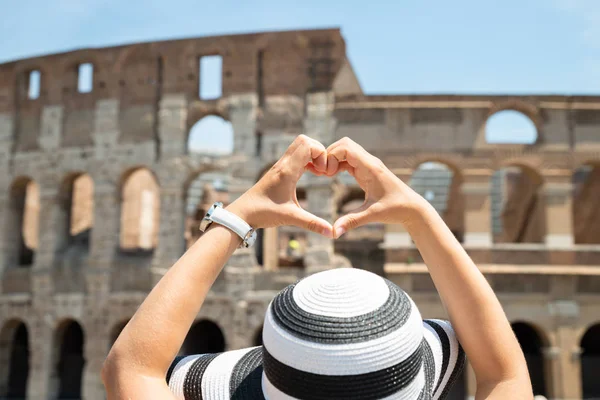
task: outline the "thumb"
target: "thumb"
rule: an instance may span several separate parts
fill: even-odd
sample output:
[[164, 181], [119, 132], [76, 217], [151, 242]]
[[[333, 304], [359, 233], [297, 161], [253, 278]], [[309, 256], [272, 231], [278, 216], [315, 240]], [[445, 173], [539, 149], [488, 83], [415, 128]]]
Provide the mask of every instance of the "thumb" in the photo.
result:
[[293, 206], [293, 209], [289, 212], [288, 217], [289, 224], [312, 231], [330, 238], [333, 238], [333, 228], [330, 223], [297, 206]]
[[357, 209], [351, 211], [345, 215], [342, 216], [336, 220], [333, 227], [334, 233], [334, 238], [337, 239], [345, 233], [351, 230], [369, 223], [372, 222], [372, 213], [370, 209], [371, 204], [365, 203]]

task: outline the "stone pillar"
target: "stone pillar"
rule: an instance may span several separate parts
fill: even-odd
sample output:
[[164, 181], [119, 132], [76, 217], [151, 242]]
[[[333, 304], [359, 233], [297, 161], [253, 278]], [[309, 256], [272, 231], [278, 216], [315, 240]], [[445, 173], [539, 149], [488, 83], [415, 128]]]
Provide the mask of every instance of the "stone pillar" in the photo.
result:
[[279, 242], [278, 227], [273, 227], [271, 228], [265, 228], [263, 234], [263, 266], [265, 270], [274, 270], [278, 269], [279, 253]]
[[86, 273], [87, 289], [89, 295], [95, 294], [99, 299], [110, 291], [110, 277], [119, 243], [120, 216], [119, 189], [117, 180], [118, 172], [105, 169], [93, 174], [94, 184], [94, 226], [91, 233], [90, 244], [89, 269]]
[[[119, 129], [119, 114], [120, 102], [116, 99], [108, 99], [104, 100], [100, 100], [96, 102], [93, 137], [95, 158], [99, 160], [105, 160], [109, 158], [117, 143], [120, 132]], [[97, 184], [95, 180], [95, 187]]]
[[14, 248], [14, 244], [7, 242], [8, 239], [6, 235], [11, 229], [15, 229], [8, 219], [12, 216], [9, 208], [10, 204], [10, 194], [9, 192], [12, 178], [9, 174], [9, 170], [11, 155], [13, 147], [13, 140], [14, 130], [12, 114], [0, 113], [0, 170], [5, 172], [0, 178], [0, 277], [5, 267], [9, 267], [10, 259], [6, 252]]
[[327, 146], [335, 141], [335, 134], [336, 120], [333, 115], [335, 107], [335, 94], [332, 92], [320, 92], [306, 95], [306, 116], [304, 120], [304, 134], [318, 141]]
[[562, 398], [560, 395], [561, 390], [560, 385], [560, 377], [561, 373], [560, 368], [560, 358], [561, 350], [559, 347], [551, 346], [549, 347], [542, 348], [542, 353], [544, 360], [544, 376], [547, 388], [549, 398]]
[[[330, 178], [324, 177], [319, 177], [310, 175], [307, 180], [306, 190], [307, 202], [307, 211], [331, 223], [335, 215], [335, 208], [334, 183]], [[333, 263], [333, 254], [334, 250], [333, 243], [333, 239], [328, 238], [318, 233], [308, 232], [307, 236], [308, 242], [305, 257], [305, 264], [309, 273], [330, 268]]]
[[11, 239], [15, 236], [10, 234], [14, 229], [18, 229], [13, 222], [14, 218], [14, 213], [11, 209], [10, 194], [10, 186], [5, 184], [1, 184], [0, 189], [0, 276], [6, 268], [9, 268], [14, 262], [14, 256], [16, 245]]
[[576, 339], [576, 331], [573, 326], [564, 326], [559, 326], [557, 330], [557, 336], [560, 351], [554, 363], [558, 364], [558, 372], [553, 371], [552, 384], [554, 398], [561, 399], [582, 399], [581, 374], [581, 349]]
[[38, 234], [38, 246], [34, 256], [34, 263], [31, 278], [31, 289], [33, 298], [33, 302], [36, 307], [44, 307], [47, 303], [54, 290], [52, 278], [52, 272], [56, 265], [58, 252], [67, 239], [66, 235], [67, 231], [61, 229], [65, 223], [58, 196], [60, 185], [58, 180], [47, 177], [43, 177], [39, 180], [40, 208]]
[[570, 171], [561, 171], [551, 175], [545, 175], [542, 189], [545, 201], [546, 227], [546, 231], [545, 242], [548, 247], [557, 248], [568, 248], [572, 246], [574, 242], [573, 232], [572, 189], [572, 177]]
[[[176, 182], [170, 184], [161, 186], [160, 191], [160, 216], [158, 240], [157, 246], [155, 250], [152, 264], [153, 272], [153, 284], [156, 284], [162, 276], [164, 271], [168, 269], [182, 256], [186, 249], [185, 236], [185, 194], [183, 182]], [[166, 176], [159, 176], [160, 182], [168, 182], [166, 174], [160, 174]], [[177, 175], [171, 174], [171, 180]]]
[[159, 156], [161, 160], [168, 159], [182, 155], [186, 153], [188, 135], [186, 123], [187, 123], [187, 101], [185, 95], [181, 94], [165, 94], [160, 101], [158, 133], [160, 141]]
[[[411, 237], [402, 224], [385, 224], [385, 230], [383, 247], [388, 248], [402, 248], [413, 247], [414, 245]], [[403, 168], [391, 171], [405, 183], [409, 185], [413, 170]]]
[[40, 209], [38, 234], [39, 240], [34, 260], [34, 269], [38, 270], [51, 268], [54, 264], [56, 260], [56, 255], [61, 246], [65, 243], [67, 231], [65, 226], [66, 222], [63, 214], [58, 196], [60, 187], [60, 182], [54, 179], [44, 180], [39, 182], [40, 196]]
[[493, 245], [492, 226], [491, 203], [491, 171], [465, 170], [463, 178], [462, 192], [464, 197], [464, 214], [465, 222], [464, 245], [467, 247], [489, 247]]
[[546, 369], [546, 381], [553, 397], [559, 399], [581, 399], [581, 391], [580, 352], [578, 338], [577, 322], [580, 318], [580, 311], [579, 304], [573, 300], [555, 300], [548, 303], [549, 314], [553, 318], [555, 327], [553, 334], [555, 347], [552, 347], [545, 352], [546, 366], [550, 365], [552, 369]]
[[242, 154], [252, 158], [256, 153], [256, 123], [258, 104], [258, 96], [254, 93], [229, 96], [229, 117], [234, 133], [234, 154]]
[[108, 336], [104, 334], [107, 329], [102, 324], [102, 320], [98, 320], [89, 325], [92, 329], [86, 332], [84, 344], [84, 353], [85, 363], [82, 375], [82, 399], [96, 399], [100, 400], [105, 398], [105, 391], [101, 377], [101, 371], [103, 363], [107, 356], [109, 347]]
[[42, 312], [36, 315], [36, 321], [32, 324], [28, 325], [28, 330], [30, 345], [30, 361], [27, 388], [27, 400], [46, 400], [50, 398], [50, 394], [53, 389], [51, 386], [51, 379], [56, 373], [56, 367], [53, 362], [53, 353], [54, 339], [52, 330], [54, 321], [49, 315]]

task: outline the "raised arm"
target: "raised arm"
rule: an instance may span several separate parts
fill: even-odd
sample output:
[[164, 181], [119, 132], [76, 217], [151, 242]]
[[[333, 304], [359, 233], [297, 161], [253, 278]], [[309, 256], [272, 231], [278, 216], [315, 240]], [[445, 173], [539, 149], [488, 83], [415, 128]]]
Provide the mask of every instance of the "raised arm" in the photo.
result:
[[[152, 290], [115, 342], [103, 366], [102, 375], [109, 399], [173, 399], [165, 380], [167, 370], [180, 348], [205, 299], [210, 288], [226, 262], [241, 242], [240, 238], [228, 229], [214, 225], [178, 260]], [[301, 209], [296, 198], [296, 183], [305, 171], [324, 172], [326, 168], [326, 150], [321, 144], [304, 136], [299, 136], [284, 155], [265, 175], [256, 185], [228, 207], [228, 210], [239, 216], [255, 228], [260, 228], [284, 225], [294, 225], [332, 237], [332, 228], [330, 224]]]
[[328, 147], [327, 175], [331, 175], [340, 170], [346, 170], [353, 175], [366, 194], [365, 203], [358, 209], [340, 218], [333, 226], [336, 239], [345, 232], [361, 225], [373, 222], [403, 224], [412, 237], [428, 268], [437, 289], [448, 311], [451, 322], [474, 370], [477, 381], [477, 399], [531, 399], [533, 395], [526, 364], [523, 354], [500, 304], [489, 284], [440, 217], [430, 204], [394, 175], [381, 161], [364, 150], [361, 146], [349, 139], [345, 138]]

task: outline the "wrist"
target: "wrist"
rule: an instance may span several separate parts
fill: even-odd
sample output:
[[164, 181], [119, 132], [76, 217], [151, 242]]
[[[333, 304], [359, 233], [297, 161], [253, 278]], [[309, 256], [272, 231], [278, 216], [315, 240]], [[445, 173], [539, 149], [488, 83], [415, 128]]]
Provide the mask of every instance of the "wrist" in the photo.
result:
[[261, 228], [257, 224], [253, 214], [252, 208], [249, 206], [249, 202], [245, 200], [242, 196], [230, 204], [225, 209], [239, 217], [247, 223], [253, 228], [256, 229]]
[[432, 223], [435, 218], [441, 218], [433, 206], [427, 201], [423, 200], [415, 203], [411, 208], [409, 216], [403, 224], [407, 232], [412, 236], [417, 234]]

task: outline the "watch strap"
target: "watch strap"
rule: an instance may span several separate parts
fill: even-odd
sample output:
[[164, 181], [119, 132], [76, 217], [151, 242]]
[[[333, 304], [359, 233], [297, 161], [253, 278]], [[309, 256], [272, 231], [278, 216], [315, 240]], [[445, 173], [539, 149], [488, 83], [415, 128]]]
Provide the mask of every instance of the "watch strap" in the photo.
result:
[[211, 218], [213, 222], [217, 223], [226, 227], [230, 229], [234, 232], [244, 240], [246, 239], [246, 236], [253, 228], [241, 218], [234, 214], [228, 211], [221, 207], [216, 207], [213, 211]]

